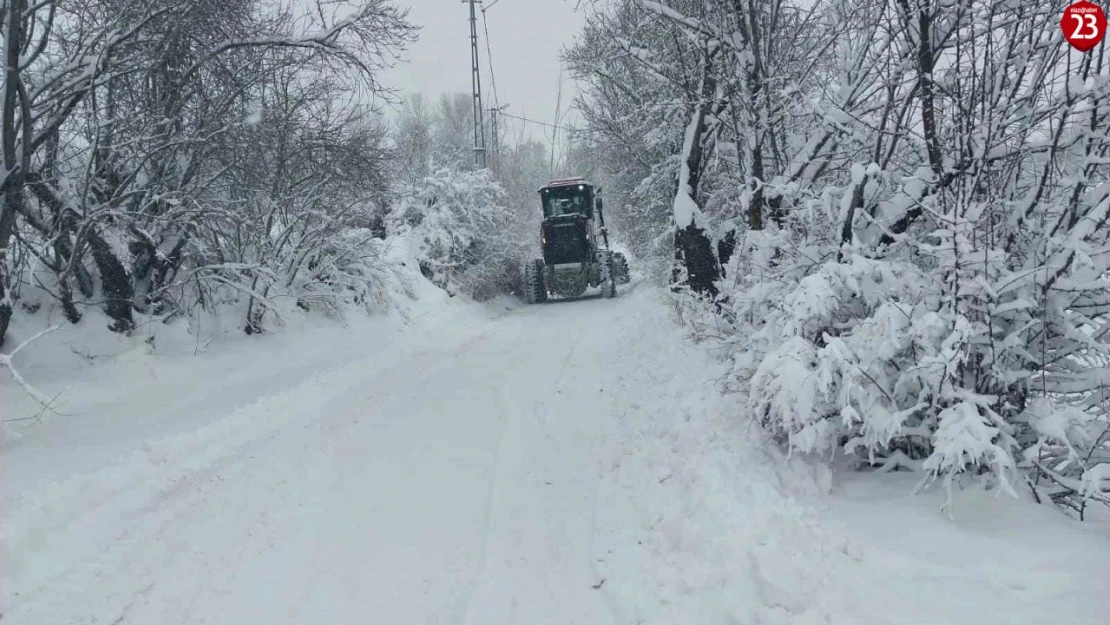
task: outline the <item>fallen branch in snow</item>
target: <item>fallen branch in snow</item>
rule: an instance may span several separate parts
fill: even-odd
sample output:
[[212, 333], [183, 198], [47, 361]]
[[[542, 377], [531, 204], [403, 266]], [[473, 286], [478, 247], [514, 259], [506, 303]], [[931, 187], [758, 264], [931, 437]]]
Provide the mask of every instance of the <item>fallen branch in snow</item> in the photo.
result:
[[420, 319], [428, 315], [432, 311], [429, 311], [409, 319], [404, 322], [406, 326], [411, 324], [411, 323]]
[[[39, 404], [43, 409], [34, 419], [40, 419], [43, 412], [48, 411], [56, 398], [48, 398], [25, 380], [13, 364], [14, 357], [23, 349], [40, 338], [60, 328], [56, 325], [40, 332], [27, 339], [14, 348], [10, 354], [0, 354], [0, 367], [5, 367], [9, 370], [14, 382]], [[9, 422], [30, 420], [30, 418], [0, 420], [0, 424]], [[18, 434], [5, 428], [6, 434], [18, 438]]]
[[1100, 490], [1093, 490], [1081, 480], [1073, 479], [1061, 474], [1037, 460], [1033, 459], [1032, 464], [1038, 468], [1043, 475], [1061, 489], [1051, 497], [1058, 503], [1072, 509], [1078, 514], [1081, 521], [1085, 520], [1087, 501], [1094, 501], [1110, 507], [1110, 495]]

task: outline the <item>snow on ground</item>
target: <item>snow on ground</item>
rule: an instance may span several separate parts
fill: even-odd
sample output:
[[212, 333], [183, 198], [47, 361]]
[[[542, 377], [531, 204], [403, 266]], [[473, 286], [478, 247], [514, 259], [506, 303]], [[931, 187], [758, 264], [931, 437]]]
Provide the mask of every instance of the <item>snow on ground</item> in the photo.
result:
[[[633, 283], [616, 300], [588, 299], [528, 307], [450, 305], [423, 291], [410, 310], [337, 328], [320, 325], [239, 342], [191, 356], [130, 349], [53, 385], [45, 383], [67, 337], [53, 334], [43, 356], [28, 355], [23, 372], [51, 395], [68, 385], [66, 413], [20, 429], [24, 437], [2, 446], [0, 605], [3, 624], [139, 623], [626, 624], [940, 624], [1106, 623], [1109, 533], [1104, 525], [1074, 523], [1052, 510], [974, 493], [960, 494], [953, 521], [939, 513], [936, 495], [908, 499], [899, 479], [836, 475], [772, 451], [717, 389], [718, 364], [679, 335], [654, 290]], [[20, 401], [5, 380], [1, 406]]]
[[943, 487], [917, 496], [911, 494], [918, 477], [904, 473], [883, 475], [847, 475], [841, 478], [834, 496], [827, 501], [830, 516], [850, 528], [873, 548], [895, 552], [960, 583], [967, 591], [977, 587], [984, 593], [1007, 593], [1016, 596], [1012, 622], [1031, 622], [1040, 614], [1043, 622], [1079, 623], [1108, 622], [1107, 592], [1110, 588], [1110, 567], [1105, 562], [1110, 552], [1110, 529], [1105, 510], [1092, 505], [1087, 523], [1077, 523], [1052, 506], [1041, 506], [1000, 493], [996, 495], [970, 489], [954, 492], [951, 517], [942, 510], [946, 499]]
[[[289, 302], [279, 324], [269, 317], [264, 321], [273, 333], [249, 337], [242, 332], [245, 314], [241, 307], [163, 325], [139, 319], [137, 328], [129, 338], [105, 331], [110, 320], [94, 308], [86, 311], [80, 325], [69, 325], [46, 295], [39, 300], [44, 308], [35, 314], [16, 314], [5, 347], [9, 349], [52, 325], [59, 329], [37, 340], [15, 357], [16, 368], [46, 396], [54, 399], [51, 411], [44, 411], [0, 371], [0, 418], [7, 423], [5, 434], [25, 432], [33, 439], [21, 444], [43, 447], [42, 462], [26, 475], [13, 475], [11, 483], [19, 485], [79, 468], [79, 457], [89, 456], [89, 469], [138, 441], [196, 427], [225, 415], [227, 411], [316, 373], [372, 355], [377, 350], [387, 349], [397, 332], [471, 323], [463, 314], [479, 319], [503, 312], [499, 307], [444, 306], [451, 298], [424, 279], [404, 239], [393, 239], [386, 252], [381, 313], [370, 318], [361, 310], [349, 310], [342, 322], [317, 313], [307, 314]], [[64, 449], [64, 458], [52, 457], [51, 449]], [[50, 427], [38, 427], [41, 419], [51, 423]]]
[[[626, 606], [623, 623], [835, 624], [948, 625], [969, 624], [1106, 623], [1109, 612], [1110, 524], [1074, 522], [1055, 509], [972, 490], [956, 493], [952, 521], [942, 511], [944, 491], [911, 496], [917, 477], [841, 474], [779, 454], [756, 427], [735, 413], [734, 404], [716, 395], [713, 365], [689, 353], [693, 348], [658, 336], [666, 322], [659, 307], [641, 306], [624, 316], [622, 338], [637, 381], [633, 400], [615, 414], [622, 430], [610, 474], [603, 480], [601, 517], [609, 550], [598, 554], [617, 604]], [[629, 527], [646, 528], [638, 535], [628, 532]]]

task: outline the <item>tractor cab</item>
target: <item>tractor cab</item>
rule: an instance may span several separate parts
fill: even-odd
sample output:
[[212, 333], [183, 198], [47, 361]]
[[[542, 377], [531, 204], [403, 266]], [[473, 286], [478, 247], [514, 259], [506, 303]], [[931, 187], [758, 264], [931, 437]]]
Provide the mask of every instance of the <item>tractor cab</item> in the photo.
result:
[[592, 262], [597, 248], [594, 224], [594, 187], [581, 178], [555, 179], [539, 190], [544, 217], [541, 229], [541, 242], [544, 259], [548, 265], [577, 265]]
[[556, 179], [540, 189], [544, 218], [558, 217], [573, 214], [583, 215], [588, 219], [593, 219], [595, 192], [593, 185], [581, 178]]

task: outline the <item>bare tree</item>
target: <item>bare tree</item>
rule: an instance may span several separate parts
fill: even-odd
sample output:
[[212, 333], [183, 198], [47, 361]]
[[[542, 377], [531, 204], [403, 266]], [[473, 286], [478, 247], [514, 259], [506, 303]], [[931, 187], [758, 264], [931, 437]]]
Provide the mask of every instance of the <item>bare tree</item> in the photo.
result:
[[[227, 248], [210, 249], [205, 234], [220, 230], [236, 203], [225, 191], [230, 164], [245, 147], [234, 140], [254, 117], [265, 117], [264, 101], [275, 82], [312, 83], [312, 76], [330, 75], [332, 86], [299, 91], [303, 106], [323, 107], [328, 123], [351, 119], [352, 98], [390, 96], [376, 78], [414, 34], [403, 13], [385, 0], [368, 0], [277, 8], [252, 0], [185, 2], [46, 1], [31, 4], [21, 0], [5, 3], [7, 50], [18, 57], [4, 86], [12, 94], [2, 136], [13, 162], [0, 218], [0, 251], [7, 251], [20, 217], [29, 229], [21, 239], [57, 276], [56, 292], [72, 321], [79, 319], [71, 282], [85, 298], [100, 299], [118, 332], [131, 328], [133, 309], [155, 314], [178, 314], [185, 302], [164, 300], [185, 267], [194, 286], [209, 278], [237, 290], [258, 279], [257, 269], [239, 269], [235, 279], [198, 269], [213, 253], [225, 267], [238, 262]], [[0, 338], [10, 315], [8, 263], [0, 263], [4, 273], [0, 280]], [[383, 174], [363, 171], [365, 203], [380, 199]], [[344, 140], [373, 144], [370, 160], [379, 168], [381, 147], [361, 131]], [[310, 210], [311, 203], [295, 205], [297, 210]]]

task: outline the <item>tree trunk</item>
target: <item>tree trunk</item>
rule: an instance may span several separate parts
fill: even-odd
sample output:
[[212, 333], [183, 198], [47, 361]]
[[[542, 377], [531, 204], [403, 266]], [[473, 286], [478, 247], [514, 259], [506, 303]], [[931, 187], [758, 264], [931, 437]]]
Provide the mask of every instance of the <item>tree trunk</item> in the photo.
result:
[[853, 226], [857, 212], [863, 208], [864, 200], [864, 193], [868, 180], [868, 176], [865, 172], [858, 183], [853, 184], [851, 199], [847, 210], [843, 217], [843, 221], [841, 225], [840, 240], [840, 245], [837, 254], [837, 262], [842, 262], [844, 257], [844, 248], [853, 242], [854, 234]]
[[770, 197], [765, 196], [764, 187], [770, 178], [766, 169], [763, 152], [766, 138], [771, 135], [769, 104], [765, 90], [765, 69], [763, 55], [762, 11], [771, 7], [760, 7], [760, 2], [733, 0], [732, 7], [737, 20], [738, 31], [746, 42], [750, 55], [743, 61], [743, 74], [753, 122], [748, 130], [754, 134], [754, 140], [750, 143], [749, 154], [752, 195], [748, 210], [748, 229], [755, 231], [764, 229], [764, 209], [767, 208], [772, 220], [781, 227], [782, 223], [781, 198], [777, 194]]
[[165, 302], [161, 292], [167, 285], [174, 280], [181, 265], [185, 249], [189, 241], [189, 235], [187, 232], [182, 234], [179, 240], [164, 258], [159, 258], [155, 266], [152, 284], [152, 291], [148, 298], [148, 304], [156, 314], [161, 314], [165, 308]]
[[11, 241], [15, 223], [15, 207], [11, 204], [15, 199], [15, 194], [19, 193], [19, 189], [9, 189], [4, 193], [3, 200], [0, 204], [0, 345], [2, 345], [9, 325], [13, 310], [13, 303], [11, 295], [11, 287], [12, 283], [8, 265], [8, 247]]
[[95, 227], [88, 230], [88, 238], [93, 258], [100, 274], [106, 313], [115, 321], [109, 328], [115, 332], [125, 333], [135, 328], [132, 313], [134, 291], [129, 276], [125, 267]]
[[715, 297], [719, 294], [715, 283], [719, 278], [719, 266], [711, 242], [704, 229], [692, 224], [675, 232], [676, 261], [686, 268], [686, 283], [695, 293]]
[[[917, 13], [913, 13], [908, 0], [899, 0], [908, 22], [915, 14], [917, 19], [918, 38], [915, 63], [918, 85], [918, 95], [920, 102], [920, 116], [928, 161], [936, 180], [932, 186], [934, 190], [943, 184], [944, 173], [939, 133], [937, 125], [935, 108], [935, 90], [933, 74], [935, 62], [935, 54], [932, 38], [933, 14], [924, 6], [917, 7]], [[919, 204], [915, 204], [890, 227], [890, 232], [896, 235], [905, 233], [909, 228], [922, 214], [922, 209]], [[881, 242], [886, 245], [893, 241], [888, 234], [884, 234]]]
[[[16, 114], [19, 103], [20, 73], [24, 0], [7, 0], [2, 14], [4, 37], [5, 72], [3, 84], [3, 108], [0, 123], [0, 146], [3, 153], [4, 179], [2, 185], [3, 199], [0, 203], [0, 344], [4, 339], [13, 311], [13, 299], [11, 295], [12, 281], [8, 264], [8, 253], [14, 232], [17, 211], [22, 200], [22, 178], [25, 174], [26, 158], [17, 153], [17, 137], [21, 126], [28, 127], [30, 123], [25, 110], [21, 124], [17, 123]], [[24, 137], [24, 142], [29, 141], [30, 137]]]
[[703, 164], [703, 142], [707, 129], [707, 112], [711, 99], [716, 92], [716, 83], [712, 76], [712, 60], [715, 52], [706, 50], [700, 87], [694, 103], [686, 133], [679, 173], [678, 187], [673, 207], [675, 223], [675, 277], [681, 274], [682, 266], [686, 269], [686, 283], [695, 293], [715, 297], [718, 293], [715, 283], [720, 278], [720, 269], [709, 234], [705, 230], [704, 221], [697, 195]]
[[59, 296], [61, 300], [64, 315], [69, 322], [76, 325], [81, 320], [82, 316], [74, 303], [72, 289], [67, 279], [62, 279], [59, 283]]
[[81, 253], [77, 247], [84, 245], [80, 240], [75, 244], [70, 234], [80, 231], [77, 214], [66, 206], [64, 201], [54, 188], [39, 173], [31, 173], [25, 181], [27, 189], [38, 199], [39, 203], [49, 208], [53, 216], [53, 225], [37, 220], [31, 219], [28, 213], [24, 213], [26, 221], [44, 236], [53, 238], [55, 254], [59, 262], [55, 270], [58, 272], [60, 293], [66, 317], [72, 323], [79, 323], [81, 315], [72, 300], [72, 288], [69, 281], [74, 279], [81, 294], [86, 298], [94, 296], [93, 282], [80, 257]]
[[737, 240], [737, 231], [734, 226], [717, 242], [717, 253], [719, 261], [720, 271], [722, 277], [726, 275], [726, 269], [736, 248]]
[[[248, 304], [246, 315], [246, 324], [243, 331], [248, 335], [263, 333], [262, 320], [265, 310], [259, 304], [259, 309], [255, 308], [256, 297], [253, 295], [256, 291], [259, 280], [258, 274], [252, 280], [250, 297]], [[263, 295], [268, 294], [269, 288], [268, 284]]]

